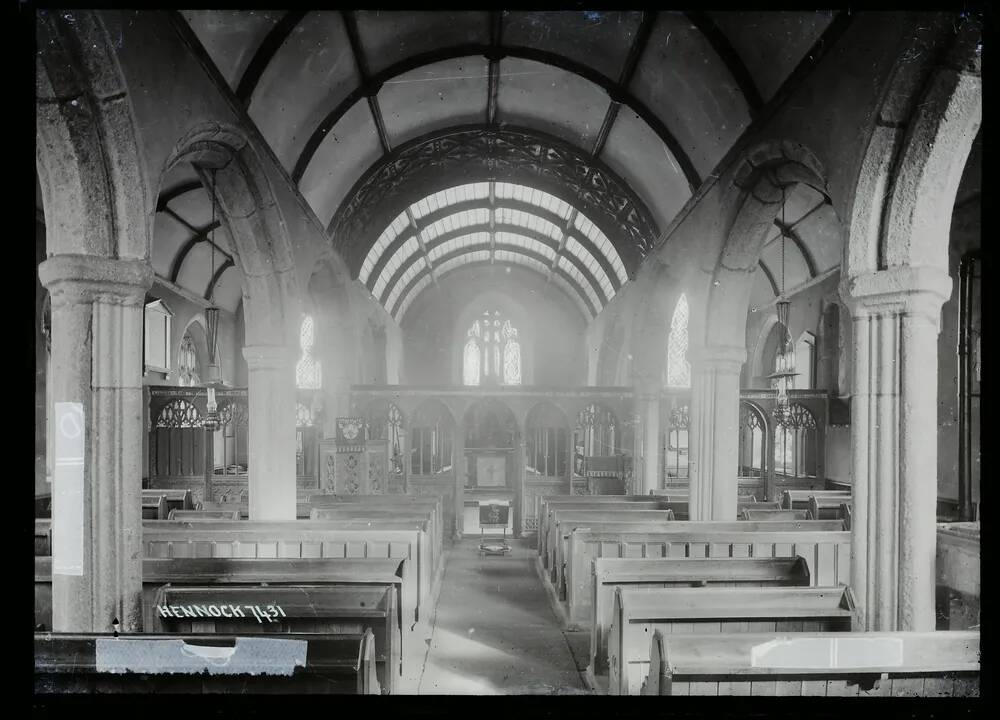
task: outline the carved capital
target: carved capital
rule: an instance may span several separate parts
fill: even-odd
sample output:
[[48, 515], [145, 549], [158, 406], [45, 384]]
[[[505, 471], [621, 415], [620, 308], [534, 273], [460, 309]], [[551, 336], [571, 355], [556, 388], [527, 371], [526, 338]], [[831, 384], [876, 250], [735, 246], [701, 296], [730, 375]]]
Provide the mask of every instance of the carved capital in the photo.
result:
[[147, 290], [152, 286], [154, 274], [148, 261], [115, 259], [100, 256], [77, 254], [61, 254], [52, 256], [41, 263], [38, 270], [40, 282], [49, 291], [53, 307], [64, 304], [91, 302], [102, 297], [107, 301], [119, 304], [142, 304]]
[[846, 278], [841, 284], [841, 296], [850, 309], [854, 319], [865, 319], [872, 316], [901, 315], [919, 316], [939, 327], [941, 306], [951, 295], [953, 281], [947, 273], [935, 267], [925, 266], [912, 267], [902, 266]]

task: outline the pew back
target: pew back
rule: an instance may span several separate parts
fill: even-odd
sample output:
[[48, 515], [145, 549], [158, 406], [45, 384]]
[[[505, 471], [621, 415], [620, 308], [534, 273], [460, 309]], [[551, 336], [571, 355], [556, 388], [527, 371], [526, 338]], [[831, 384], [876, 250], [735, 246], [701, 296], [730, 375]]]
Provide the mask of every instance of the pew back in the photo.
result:
[[613, 617], [615, 591], [619, 588], [644, 591], [673, 587], [761, 587], [810, 586], [808, 565], [802, 557], [784, 558], [667, 558], [651, 559], [601, 558], [593, 562], [593, 585], [591, 639], [591, 670], [594, 675], [605, 675], [607, 671], [607, 633]]
[[52, 553], [51, 527], [52, 527], [51, 519], [44, 519], [36, 518], [34, 525], [34, 552], [35, 556], [50, 556]]
[[702, 633], [848, 631], [852, 629], [855, 606], [850, 589], [845, 586], [834, 587], [696, 588], [673, 588], [641, 591], [621, 588], [616, 589], [612, 622], [608, 632], [609, 694], [639, 695], [642, 682], [649, 674], [650, 639], [656, 629], [665, 634]]
[[545, 540], [546, 545], [545, 554], [548, 559], [548, 567], [555, 573], [554, 563], [560, 538], [568, 533], [568, 526], [602, 522], [636, 522], [653, 523], [664, 522], [675, 519], [672, 510], [632, 509], [615, 506], [596, 509], [585, 509], [557, 507], [550, 509]]
[[820, 496], [812, 495], [809, 499], [809, 509], [812, 515], [816, 519], [825, 519], [844, 518], [841, 512], [841, 506], [845, 504], [851, 506], [851, 498]]
[[781, 520], [803, 520], [820, 519], [811, 515], [809, 510], [760, 509], [759, 509], [743, 509], [739, 518], [743, 520], [752, 520], [763, 521], [770, 520], [774, 521]]
[[[735, 558], [802, 557], [808, 565], [811, 586], [832, 586], [850, 583], [850, 563], [851, 533], [843, 530], [795, 529], [795, 525], [811, 526], [832, 521], [803, 521], [799, 523], [753, 523], [746, 521], [732, 521], [743, 526], [747, 530], [705, 529], [704, 525], [723, 523], [728, 521], [708, 521], [704, 523], [673, 523], [668, 531], [642, 533], [593, 531], [586, 528], [577, 528], [570, 534], [570, 548], [566, 560], [568, 613], [579, 622], [590, 623], [593, 592], [593, 562], [600, 558]], [[578, 606], [585, 601], [587, 607]]]
[[159, 496], [163, 496], [166, 500], [168, 512], [172, 509], [185, 510], [191, 510], [195, 509], [191, 491], [187, 489], [153, 488], [143, 488], [142, 495], [144, 502], [147, 498], [152, 500]]
[[979, 696], [979, 633], [973, 631], [812, 633], [668, 634], [657, 629], [651, 639], [649, 672], [641, 693], [647, 695], [689, 695], [876, 696]]
[[170, 510], [166, 520], [189, 521], [231, 520], [236, 521], [241, 519], [239, 510], [179, 510], [175, 508]]
[[167, 518], [168, 506], [165, 496], [148, 496], [144, 494], [142, 500], [141, 506], [142, 520], [164, 520]]
[[336, 520], [369, 519], [380, 524], [384, 522], [405, 522], [420, 523], [429, 535], [433, 560], [433, 568], [436, 569], [443, 550], [442, 528], [436, 518], [434, 509], [430, 506], [422, 507], [414, 505], [399, 505], [387, 507], [379, 507], [367, 504], [344, 504], [318, 507], [313, 507], [309, 516], [309, 520]]
[[431, 556], [427, 533], [416, 529], [387, 529], [373, 525], [362, 519], [350, 521], [266, 522], [246, 521], [236, 527], [226, 522], [204, 522], [196, 523], [143, 521], [144, 556], [154, 558], [341, 558], [408, 559], [417, 579], [418, 603], [415, 614], [418, 621], [428, 610], [431, 588]]
[[798, 509], [809, 509], [809, 496], [839, 497], [846, 499], [850, 499], [851, 495], [850, 491], [832, 490], [783, 490], [781, 503], [783, 509], [793, 510]]
[[160, 694], [245, 693], [250, 682], [255, 693], [306, 694], [379, 694], [374, 657], [374, 636], [370, 630], [359, 634], [279, 636], [274, 634], [173, 636], [146, 634], [136, 635], [36, 633], [34, 641], [34, 690], [36, 694], [65, 693], [127, 693]]
[[653, 498], [643, 495], [558, 495], [554, 496], [538, 496], [538, 507], [539, 529], [538, 536], [539, 540], [538, 551], [544, 562], [546, 553], [542, 541], [547, 535], [549, 517], [551, 509], [563, 506], [570, 507], [599, 509], [612, 505], [619, 505], [648, 502], [666, 502], [666, 498]]
[[396, 590], [393, 584], [378, 585], [366, 584], [268, 586], [250, 585], [212, 585], [176, 587], [170, 584], [158, 588], [154, 600], [157, 622], [154, 631], [185, 634], [238, 634], [265, 631], [282, 633], [359, 634], [370, 628], [374, 634], [376, 671], [382, 694], [392, 694], [398, 685], [397, 675], [401, 675], [402, 634]]

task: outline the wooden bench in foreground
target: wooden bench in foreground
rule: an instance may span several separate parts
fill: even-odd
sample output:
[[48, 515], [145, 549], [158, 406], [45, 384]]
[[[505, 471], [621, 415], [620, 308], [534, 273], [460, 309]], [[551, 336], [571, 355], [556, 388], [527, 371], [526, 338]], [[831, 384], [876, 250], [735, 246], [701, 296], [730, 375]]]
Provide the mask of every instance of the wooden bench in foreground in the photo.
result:
[[649, 675], [650, 639], [657, 629], [665, 635], [682, 633], [799, 632], [848, 631], [852, 630], [855, 607], [850, 589], [845, 586], [832, 587], [690, 588], [671, 588], [645, 591], [621, 588], [616, 589], [612, 622], [608, 632], [609, 695], [639, 695], [643, 679]]
[[886, 696], [980, 696], [979, 631], [808, 633], [668, 634], [656, 629], [651, 636], [649, 670], [640, 694], [655, 695]]
[[[579, 527], [570, 534], [570, 548], [566, 559], [567, 611], [570, 625], [589, 626], [592, 621], [593, 575], [593, 562], [600, 558], [736, 558], [803, 557], [807, 563], [811, 585], [832, 586], [850, 581], [851, 533], [830, 526], [839, 527], [841, 521], [803, 521], [799, 523], [754, 523], [747, 521], [706, 521], [702, 523], [673, 523], [669, 530], [650, 533], [604, 532]], [[726, 523], [743, 526], [743, 530], [721, 529], [713, 526]]]
[[39, 694], [65, 693], [222, 694], [244, 693], [265, 694], [380, 694], [376, 673], [374, 637], [370, 630], [359, 634], [321, 634], [290, 636], [271, 634], [174, 636], [145, 634], [135, 635], [34, 633], [34, 693]]
[[[376, 671], [382, 694], [393, 694], [398, 686], [398, 677], [402, 675], [402, 636], [397, 596], [393, 585], [343, 585], [248, 586], [214, 585], [175, 587], [167, 584], [158, 590], [153, 603], [158, 624], [151, 630], [184, 634], [236, 634], [256, 632], [342, 634], [361, 634], [369, 627], [374, 634]], [[231, 616], [203, 615], [203, 610], [227, 608]], [[258, 620], [257, 612], [270, 612], [269, 619]], [[232, 608], [243, 609], [244, 615], [234, 615]]]
[[591, 637], [590, 671], [593, 676], [607, 675], [607, 633], [612, 621], [614, 608], [614, 593], [619, 588], [638, 590], [702, 586], [733, 587], [810, 586], [808, 565], [802, 557], [786, 558], [656, 558], [642, 559], [620, 558], [601, 558], [594, 561]]

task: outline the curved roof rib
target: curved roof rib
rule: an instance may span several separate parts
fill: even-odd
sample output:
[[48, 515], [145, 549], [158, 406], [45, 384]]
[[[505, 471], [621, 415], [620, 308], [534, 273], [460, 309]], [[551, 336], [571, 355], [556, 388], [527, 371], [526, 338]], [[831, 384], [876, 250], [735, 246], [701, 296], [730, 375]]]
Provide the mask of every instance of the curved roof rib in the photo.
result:
[[565, 201], [546, 192], [515, 183], [494, 181], [461, 184], [429, 195], [408, 206], [393, 219], [370, 248], [362, 264], [358, 278], [398, 321], [415, 297], [434, 281], [435, 276], [472, 263], [521, 265], [540, 273], [568, 293], [590, 318], [596, 315], [629, 278], [625, 266], [611, 241], [585, 215]]

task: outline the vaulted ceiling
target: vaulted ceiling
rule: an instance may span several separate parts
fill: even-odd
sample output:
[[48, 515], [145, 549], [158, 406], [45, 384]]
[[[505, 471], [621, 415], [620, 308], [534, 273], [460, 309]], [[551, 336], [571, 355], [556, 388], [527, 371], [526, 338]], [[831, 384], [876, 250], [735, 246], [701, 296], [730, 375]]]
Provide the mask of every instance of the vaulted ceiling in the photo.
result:
[[[544, 191], [592, 219], [632, 273], [653, 233], [664, 229], [834, 19], [833, 12], [664, 12], [198, 11], [182, 13], [304, 196], [359, 275], [370, 248], [405, 207], [446, 188], [498, 179]], [[587, 165], [582, 180], [560, 188], [455, 166], [432, 188], [413, 178], [416, 187], [385, 205], [384, 212], [347, 233], [340, 220], [367, 180], [393, 171], [402, 156], [443, 151], [453, 128], [484, 128], [490, 149], [496, 132], [522, 131], [545, 161], [554, 151], [569, 166]], [[602, 212], [598, 196], [617, 183], [627, 188], [608, 203], [628, 204], [629, 220], [615, 226], [615, 213]], [[826, 263], [822, 238], [816, 234], [816, 245], [799, 262], [816, 270]], [[565, 279], [559, 270], [569, 257], [554, 260], [546, 255], [551, 276]], [[567, 283], [566, 292], [587, 295], [589, 282]], [[482, 252], [481, 243], [468, 243], [468, 253]], [[489, 262], [509, 262], [494, 251]], [[549, 178], [550, 168], [542, 167], [537, 174]], [[492, 156], [483, 165], [495, 168]]]

